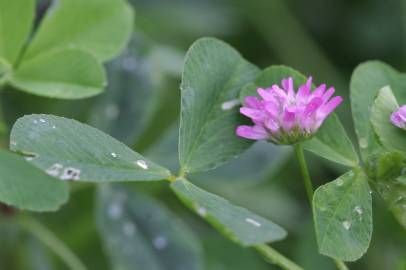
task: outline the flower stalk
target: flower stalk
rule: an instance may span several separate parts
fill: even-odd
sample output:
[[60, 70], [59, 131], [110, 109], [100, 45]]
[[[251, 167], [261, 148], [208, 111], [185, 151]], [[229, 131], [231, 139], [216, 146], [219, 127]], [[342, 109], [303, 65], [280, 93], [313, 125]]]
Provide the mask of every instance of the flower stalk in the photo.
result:
[[[294, 145], [295, 152], [299, 163], [299, 164], [305, 187], [310, 206], [312, 207], [312, 206], [314, 191], [313, 185], [311, 179], [307, 165], [303, 151], [303, 146], [299, 143], [298, 143]], [[348, 268], [343, 261], [337, 259], [333, 259], [336, 265], [339, 270], [349, 270]]]
[[293, 262], [268, 245], [262, 244], [264, 245], [259, 245], [255, 246], [256, 250], [257, 250], [270, 262], [279, 266], [283, 269], [286, 270], [304, 270], [304, 269]]

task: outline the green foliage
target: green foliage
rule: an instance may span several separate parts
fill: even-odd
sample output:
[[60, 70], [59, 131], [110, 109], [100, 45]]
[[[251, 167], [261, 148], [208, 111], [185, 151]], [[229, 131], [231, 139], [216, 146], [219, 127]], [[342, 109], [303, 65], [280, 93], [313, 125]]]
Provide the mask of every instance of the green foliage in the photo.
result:
[[278, 225], [243, 208], [230, 204], [227, 200], [203, 190], [184, 179], [179, 179], [171, 184], [171, 187], [178, 197], [191, 209], [215, 227], [219, 231], [232, 240], [244, 246], [251, 246], [269, 242], [277, 241], [283, 239], [287, 234], [285, 230]]
[[88, 51], [100, 61], [105, 61], [114, 57], [118, 52], [124, 48], [131, 33], [133, 21], [133, 11], [124, 0], [60, 0], [54, 2], [43, 19], [39, 28], [28, 48], [24, 58], [28, 60], [46, 52], [58, 49], [63, 49], [75, 47], [83, 49]]
[[315, 193], [313, 200], [313, 209], [317, 240], [320, 253], [328, 256], [346, 261], [354, 261], [360, 258], [368, 249], [372, 234], [372, 200], [368, 183], [368, 178], [361, 169], [355, 168], [337, 179], [318, 188]]
[[315, 137], [303, 143], [303, 147], [307, 150], [325, 158], [346, 166], [353, 167], [358, 165], [358, 156], [351, 141], [336, 114], [332, 114], [326, 119], [318, 131]]
[[0, 57], [7, 61], [10, 66], [15, 63], [25, 43], [27, 42], [28, 36], [32, 29], [31, 29], [34, 18], [35, 4], [35, 0], [0, 0]]
[[406, 195], [405, 170], [406, 166], [405, 157], [402, 153], [396, 151], [394, 152], [385, 152], [374, 155], [367, 161], [367, 172], [372, 180], [373, 178], [376, 189], [386, 203], [388, 208], [394, 215], [401, 225], [406, 229]]
[[158, 84], [154, 79], [159, 75], [159, 71], [153, 70], [152, 52], [146, 49], [145, 39], [135, 34], [124, 52], [116, 59], [107, 65], [107, 71], [109, 83], [105, 92], [98, 97], [92, 108], [89, 123], [99, 129], [111, 135], [117, 139], [127, 144], [132, 144], [137, 141], [150, 123], [154, 114], [158, 108], [161, 89], [160, 80]]
[[26, 60], [20, 68], [16, 70], [12, 77], [10, 82], [12, 86], [32, 94], [41, 95], [58, 98], [71, 99], [82, 98], [97, 95], [106, 84], [105, 74], [103, 68], [97, 60], [87, 52], [78, 49], [66, 48], [68, 49], [54, 50], [40, 55], [30, 60]]
[[106, 83], [105, 76], [101, 62], [111, 59], [123, 49], [131, 33], [133, 18], [132, 10], [125, 1], [119, 0], [67, 0], [53, 1], [52, 4], [30, 42], [28, 41], [32, 26], [34, 15], [35, 1], [23, 0], [0, 0], [0, 59], [2, 72], [0, 82], [9, 83], [18, 89], [41, 96], [66, 99], [76, 99], [92, 96], [101, 92]]
[[[303, 144], [305, 149], [330, 160], [348, 166], [356, 166], [358, 163], [358, 157], [351, 142], [346, 133], [338, 117], [334, 113], [328, 117], [314, 137]], [[266, 88], [271, 86], [274, 84], [280, 84], [281, 80], [291, 76], [294, 80], [296, 90], [298, 87], [306, 82], [307, 78], [294, 69], [284, 66], [271, 66], [262, 71], [262, 73], [256, 78], [254, 82], [248, 85], [242, 90], [240, 98], [242, 102], [245, 96], [258, 96], [256, 91], [258, 87]]]
[[[371, 155], [382, 150], [382, 148], [374, 133], [371, 123], [371, 109], [379, 90], [385, 86], [390, 86], [396, 96], [401, 102], [406, 103], [406, 93], [404, 90], [406, 87], [406, 75], [400, 73], [389, 66], [383, 63], [375, 61], [369, 61], [358, 66], [354, 71], [351, 80], [350, 90], [351, 98], [351, 106], [355, 129], [357, 135], [361, 153], [364, 160], [365, 160]], [[385, 122], [390, 120], [388, 117]]]
[[186, 56], [181, 88], [181, 112], [179, 146], [179, 154], [181, 167], [184, 172], [196, 172], [209, 170], [219, 166], [247, 149], [252, 144], [247, 140], [235, 136], [235, 130], [243, 118], [237, 113], [239, 92], [245, 85], [253, 80], [258, 73], [258, 68], [242, 58], [240, 54], [228, 45], [218, 40], [210, 38], [206, 38], [196, 41], [191, 47]]
[[103, 132], [76, 121], [60, 117], [47, 115], [31, 115], [19, 119], [14, 126], [11, 133], [11, 150], [33, 157], [31, 163], [53, 176], [65, 180], [72, 180], [98, 182], [119, 181], [145, 181], [167, 179], [171, 173], [166, 169], [146, 159], [123, 144]]
[[31, 165], [20, 156], [1, 150], [0, 151], [0, 201], [9, 205], [25, 210], [42, 212], [45, 211], [55, 211], [59, 209], [61, 205], [65, 203], [68, 199], [68, 187], [66, 183], [57, 180], [45, 174], [38, 169]]
[[125, 186], [104, 186], [99, 189], [98, 200], [97, 219], [103, 241], [112, 263], [113, 269], [127, 270], [134, 269], [163, 270], [182, 269], [199, 270], [203, 269], [201, 254], [201, 248], [198, 241], [189, 228], [167, 209], [153, 198], [143, 193], [132, 191], [126, 191]]
[[371, 116], [371, 122], [374, 130], [379, 139], [383, 146], [389, 150], [400, 150], [406, 153], [406, 132], [392, 124], [390, 121], [391, 114], [399, 108], [398, 104], [396, 100], [390, 87], [383, 87], [379, 92], [376, 98], [372, 107]]

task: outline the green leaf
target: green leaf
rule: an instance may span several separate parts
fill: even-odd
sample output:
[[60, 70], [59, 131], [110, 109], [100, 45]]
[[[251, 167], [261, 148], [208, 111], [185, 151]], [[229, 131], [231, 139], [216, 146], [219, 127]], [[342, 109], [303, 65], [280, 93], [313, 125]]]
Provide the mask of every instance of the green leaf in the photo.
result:
[[22, 210], [37, 211], [41, 212], [46, 211], [55, 211], [68, 200], [68, 188], [67, 184], [48, 176], [30, 164], [21, 157], [3, 150], [0, 150], [0, 201], [4, 203], [15, 207]]
[[346, 261], [354, 261], [360, 258], [368, 249], [372, 233], [372, 200], [368, 183], [368, 178], [360, 168], [355, 168], [333, 181], [318, 188], [315, 193], [313, 200], [313, 210], [317, 241], [320, 253], [328, 256]]
[[41, 24], [24, 57], [25, 60], [33, 58], [44, 53], [57, 49], [63, 49], [75, 47], [90, 51], [99, 61], [105, 61], [114, 57], [120, 50], [124, 48], [131, 34], [133, 21], [133, 13], [131, 8], [124, 0], [59, 0], [53, 2]]
[[358, 156], [350, 139], [349, 139], [345, 130], [336, 114], [332, 114], [326, 119], [318, 131], [315, 137], [303, 143], [303, 147], [307, 150], [332, 161], [351, 167], [357, 166], [359, 161]]
[[398, 127], [391, 123], [390, 118], [391, 114], [399, 108], [398, 104], [396, 100], [390, 87], [386, 86], [379, 91], [378, 95], [373, 104], [371, 112], [371, 122], [374, 130], [383, 146], [389, 150], [400, 150], [406, 153], [406, 132]]
[[11, 150], [32, 156], [32, 163], [49, 174], [64, 180], [74, 180], [96, 182], [123, 181], [146, 181], [167, 179], [171, 175], [168, 170], [146, 159], [120, 142], [100, 131], [77, 121], [50, 115], [31, 115], [20, 118], [15, 124], [11, 133]]
[[176, 194], [188, 207], [194, 211], [227, 237], [237, 243], [244, 246], [251, 246], [264, 243], [276, 241], [283, 239], [287, 233], [283, 228], [276, 224], [241, 207], [233, 205], [226, 200], [216, 195], [210, 193], [201, 189], [184, 179], [179, 179], [171, 184], [171, 188]]
[[10, 83], [15, 87], [32, 94], [49, 97], [69, 99], [76, 99], [93, 96], [99, 94], [102, 90], [106, 83], [105, 73], [101, 64], [91, 55], [84, 51], [76, 49], [65, 49], [52, 51], [41, 55], [28, 61], [24, 61], [15, 72], [12, 77]]
[[35, 0], [0, 0], [0, 58], [6, 59], [11, 66], [15, 63], [31, 31], [33, 21], [35, 12]]
[[378, 192], [386, 203], [389, 209], [394, 215], [400, 224], [406, 229], [406, 184], [405, 179], [406, 173], [405, 171], [406, 167], [405, 156], [402, 152], [394, 151], [392, 152], [386, 152], [375, 155], [367, 160], [366, 166], [368, 175], [375, 181], [375, 186]]
[[142, 52], [147, 49], [142, 39], [138, 36], [134, 36], [127, 48], [119, 57], [107, 65], [107, 71], [109, 84], [105, 92], [97, 98], [91, 112], [90, 124], [114, 137], [119, 140], [129, 144], [133, 144], [145, 130], [148, 125], [151, 121], [154, 113], [157, 109], [159, 102], [160, 89], [155, 79], [156, 71], [151, 68], [151, 61], [149, 53]]
[[378, 151], [382, 150], [379, 142], [376, 137], [371, 125], [371, 108], [379, 90], [383, 87], [389, 85], [398, 99], [402, 104], [406, 103], [406, 93], [404, 90], [406, 87], [406, 75], [398, 72], [391, 67], [383, 63], [376, 61], [369, 61], [358, 66], [353, 73], [350, 86], [351, 90], [351, 102], [352, 112], [356, 133], [357, 134], [360, 148], [363, 159], [366, 160], [368, 156]]
[[186, 225], [172, 213], [157, 201], [148, 195], [137, 192], [129, 192], [125, 186], [105, 186], [99, 189], [97, 212], [98, 227], [106, 250], [112, 262], [113, 269], [129, 270], [136, 269], [150, 270], [177, 269], [199, 270], [203, 269], [199, 241]]
[[[338, 117], [333, 113], [327, 118], [313, 138], [303, 143], [305, 149], [332, 161], [348, 166], [356, 166], [358, 163], [358, 158], [351, 141], [348, 137]], [[294, 69], [284, 66], [271, 66], [262, 71], [262, 72], [253, 83], [246, 86], [241, 93], [240, 98], [242, 102], [245, 96], [258, 96], [257, 88], [271, 87], [274, 84], [280, 84], [282, 79], [289, 77], [293, 78], [296, 89], [307, 81], [306, 77]]]
[[227, 44], [212, 38], [204, 38], [195, 42], [187, 52], [181, 86], [181, 117], [179, 147], [179, 154], [182, 170], [186, 172], [192, 172], [205, 171], [219, 166], [247, 149], [253, 142], [235, 136], [235, 130], [243, 118], [238, 112], [238, 96], [243, 86], [252, 81], [258, 73], [258, 68], [242, 58], [240, 54]]

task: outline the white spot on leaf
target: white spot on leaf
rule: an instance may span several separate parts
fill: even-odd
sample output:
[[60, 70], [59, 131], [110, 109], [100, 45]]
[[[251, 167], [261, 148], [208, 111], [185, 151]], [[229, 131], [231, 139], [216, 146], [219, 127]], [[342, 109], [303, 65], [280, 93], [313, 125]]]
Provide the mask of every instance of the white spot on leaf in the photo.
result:
[[362, 215], [363, 214], [363, 210], [361, 206], [356, 206], [354, 209], [354, 210], [357, 214]]
[[239, 105], [240, 104], [240, 100], [238, 99], [232, 99], [234, 100], [230, 100], [222, 103], [221, 106], [222, 110], [230, 110]]
[[341, 178], [337, 178], [339, 179], [335, 180], [335, 182], [337, 186], [341, 186], [345, 183], [344, 182]]
[[146, 161], [142, 160], [138, 160], [135, 162], [136, 164], [137, 165], [143, 169], [146, 170], [149, 168], [148, 163], [147, 165]]
[[69, 167], [65, 168], [62, 175], [60, 175], [60, 179], [63, 180], [78, 180], [80, 179], [80, 175], [81, 171], [78, 169], [72, 167]]
[[343, 227], [347, 230], [349, 230], [350, 229], [352, 225], [351, 221], [346, 220], [342, 222]]
[[359, 140], [359, 144], [361, 148], [365, 148], [364, 149], [368, 147], [368, 141], [364, 138], [360, 138]]
[[38, 120], [42, 123], [46, 123], [46, 120], [42, 118], [41, 118]]
[[63, 168], [62, 164], [56, 163], [54, 164], [46, 170], [46, 172], [48, 175], [56, 177], [57, 176], [60, 174]]
[[111, 155], [113, 158], [117, 158], [117, 154], [114, 152], [112, 152]]
[[260, 227], [261, 225], [260, 223], [255, 220], [254, 220], [250, 218], [246, 218], [245, 220], [246, 222], [251, 224], [255, 226], [256, 227]]

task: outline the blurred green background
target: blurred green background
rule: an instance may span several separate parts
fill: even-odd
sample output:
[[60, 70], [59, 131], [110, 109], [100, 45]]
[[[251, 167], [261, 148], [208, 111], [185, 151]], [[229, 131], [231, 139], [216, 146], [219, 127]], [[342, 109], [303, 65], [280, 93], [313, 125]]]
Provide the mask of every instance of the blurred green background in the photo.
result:
[[[354, 135], [348, 96], [351, 73], [360, 62], [377, 59], [388, 63], [401, 71], [406, 71], [406, 0], [315, 0], [311, 1], [289, 0], [130, 0], [136, 11], [135, 30], [129, 46], [118, 58], [107, 65], [109, 80], [109, 87], [102, 95], [84, 100], [64, 101], [35, 97], [8, 88], [0, 93], [3, 117], [8, 128], [22, 115], [34, 113], [50, 113], [84, 121], [109, 133], [148, 157], [175, 170], [177, 165], [177, 122], [179, 110], [179, 86], [184, 54], [189, 46], [199, 37], [212, 36], [225, 40], [242, 53], [245, 58], [262, 68], [275, 64], [288, 65], [314, 78], [316, 82], [335, 86], [337, 91], [347, 99], [339, 109], [339, 115], [350, 134]], [[222, 168], [192, 178], [194, 182], [280, 224], [290, 232], [287, 239], [273, 246], [306, 268], [324, 270], [335, 269], [330, 260], [318, 254], [309, 209], [296, 163], [286, 148], [260, 145], [252, 148], [239, 159]], [[70, 202], [58, 212], [35, 215], [76, 253], [89, 269], [112, 269], [95, 222], [95, 187], [82, 184], [73, 184]], [[185, 209], [166, 188], [166, 184], [126, 184], [126, 189], [141, 192], [157, 199], [174, 214], [179, 216], [196, 235], [202, 250], [203, 269], [214, 270], [279, 269], [266, 263], [254, 251], [236, 246]], [[406, 270], [406, 233], [385, 208], [384, 204], [378, 196], [374, 196], [374, 232], [370, 248], [364, 258], [348, 265], [352, 269]], [[66, 269], [57, 257], [33, 237], [13, 224], [13, 215], [3, 215], [0, 225], [0, 270], [41, 269]], [[345, 169], [308, 153], [311, 174], [316, 185], [331, 181]], [[38, 1], [38, 17], [45, 11], [50, 1]], [[8, 134], [0, 128], [5, 144]], [[184, 259], [176, 256], [172, 260]], [[133, 269], [149, 270], [141, 267]]]

